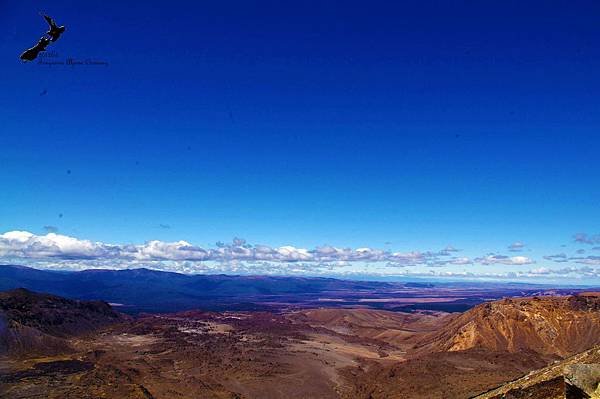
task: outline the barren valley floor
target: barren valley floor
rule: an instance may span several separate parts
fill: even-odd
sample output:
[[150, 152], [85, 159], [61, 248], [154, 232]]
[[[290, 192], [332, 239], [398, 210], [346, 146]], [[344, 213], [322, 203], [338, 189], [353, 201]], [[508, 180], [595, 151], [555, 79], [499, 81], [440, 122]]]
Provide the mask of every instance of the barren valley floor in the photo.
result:
[[[0, 396], [4, 398], [255, 398], [339, 398], [343, 399], [424, 398], [467, 398], [483, 393], [549, 364], [600, 344], [600, 298], [594, 294], [565, 297], [517, 298], [482, 304], [464, 313], [425, 312], [405, 313], [360, 308], [354, 309], [325, 308], [276, 312], [209, 312], [193, 311], [165, 314], [147, 314], [134, 317], [121, 315], [102, 304], [73, 301], [18, 290], [2, 294], [4, 317], [9, 320], [2, 336], [6, 353], [0, 363]], [[68, 330], [87, 323], [89, 328], [79, 331]], [[90, 325], [82, 319], [96, 320], [97, 325]]]

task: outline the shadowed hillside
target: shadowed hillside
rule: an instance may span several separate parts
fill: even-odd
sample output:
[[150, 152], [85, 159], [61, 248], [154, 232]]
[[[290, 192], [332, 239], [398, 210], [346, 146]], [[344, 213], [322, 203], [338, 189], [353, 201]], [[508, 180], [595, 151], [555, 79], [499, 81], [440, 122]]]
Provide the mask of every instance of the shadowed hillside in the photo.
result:
[[102, 327], [124, 320], [123, 316], [116, 312], [106, 303], [98, 301], [91, 302], [75, 301], [52, 295], [35, 293], [25, 289], [17, 289], [12, 291], [0, 292], [0, 319], [2, 323], [0, 327], [0, 354], [26, 354], [39, 353], [50, 354], [70, 350], [65, 338], [88, 333]]

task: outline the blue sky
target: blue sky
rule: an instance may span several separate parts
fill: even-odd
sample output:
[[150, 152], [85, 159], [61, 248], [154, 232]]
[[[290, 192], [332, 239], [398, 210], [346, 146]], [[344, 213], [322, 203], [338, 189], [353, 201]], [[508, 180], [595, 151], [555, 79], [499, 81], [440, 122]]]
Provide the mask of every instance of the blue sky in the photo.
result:
[[[27, 231], [41, 237], [49, 232], [94, 242], [141, 245], [147, 241], [186, 242], [206, 249], [240, 236], [255, 244], [313, 249], [325, 245], [341, 248], [375, 248], [391, 252], [438, 251], [450, 245], [461, 250], [460, 256], [476, 259], [491, 253], [508, 256], [511, 242], [527, 244], [519, 253], [535, 262], [527, 265], [473, 264], [447, 267], [456, 272], [492, 273], [564, 266], [542, 258], [565, 252], [569, 258], [590, 257], [584, 267], [599, 265], [594, 244], [573, 242], [574, 233], [600, 234], [600, 136], [600, 4], [592, 1], [520, 2], [343, 2], [218, 2], [149, 1], [124, 5], [114, 1], [0, 2], [5, 41], [1, 40], [2, 88], [0, 95], [0, 232]], [[17, 56], [36, 41], [46, 28], [38, 12], [44, 10], [68, 28], [63, 37], [50, 47], [57, 59], [97, 60], [109, 65], [58, 65], [22, 64]], [[581, 267], [577, 259], [566, 262], [571, 267]], [[414, 269], [428, 271], [428, 264]]]

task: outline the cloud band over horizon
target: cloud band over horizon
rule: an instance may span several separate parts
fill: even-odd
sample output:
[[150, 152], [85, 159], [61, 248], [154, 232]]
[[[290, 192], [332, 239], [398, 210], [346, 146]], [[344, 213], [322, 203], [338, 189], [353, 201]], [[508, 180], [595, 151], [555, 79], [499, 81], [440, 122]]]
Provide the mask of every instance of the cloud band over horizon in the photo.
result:
[[469, 264], [473, 262], [483, 264], [513, 264], [518, 265], [535, 263], [530, 258], [523, 256], [488, 255], [480, 258], [472, 259], [453, 255], [459, 251], [450, 246], [436, 252], [426, 251], [397, 252], [366, 247], [358, 248], [340, 248], [327, 245], [309, 249], [286, 246], [275, 247], [248, 244], [244, 239], [236, 238], [229, 244], [218, 242], [214, 248], [202, 248], [183, 240], [172, 242], [152, 240], [140, 245], [123, 244], [119, 245], [84, 240], [52, 232], [45, 235], [38, 235], [25, 231], [11, 231], [0, 235], [0, 257], [9, 257], [31, 259], [53, 258], [65, 260], [73, 260], [114, 259], [140, 261], [269, 261], [290, 263], [295, 262], [389, 262], [404, 266], [419, 265], [442, 266], [446, 264]]
[[[0, 235], [0, 260], [23, 263], [34, 267], [70, 270], [80, 270], [94, 268], [106, 268], [121, 269], [143, 267], [186, 273], [198, 273], [217, 272], [274, 274], [355, 274], [359, 272], [355, 265], [378, 265], [369, 274], [405, 276], [513, 278], [528, 277], [568, 276], [581, 277], [600, 277], [600, 269], [593, 266], [600, 266], [600, 256], [568, 256], [564, 254], [542, 256], [543, 262], [563, 264], [559, 269], [543, 266], [532, 270], [499, 272], [487, 271], [455, 270], [449, 271], [437, 269], [449, 266], [466, 267], [473, 265], [525, 266], [539, 263], [534, 259], [524, 255], [513, 256], [491, 253], [481, 256], [470, 257], [458, 254], [459, 250], [451, 246], [437, 251], [416, 251], [400, 252], [370, 248], [342, 248], [326, 245], [308, 249], [291, 246], [272, 247], [265, 245], [247, 243], [244, 239], [236, 238], [230, 243], [217, 242], [214, 248], [202, 248], [183, 240], [172, 242], [153, 240], [138, 245], [128, 244], [111, 244], [81, 239], [52, 232], [40, 236], [26, 231], [10, 231]], [[584, 265], [580, 267], [570, 266], [564, 267], [565, 262]], [[421, 270], [402, 270], [410, 267], [421, 267]]]

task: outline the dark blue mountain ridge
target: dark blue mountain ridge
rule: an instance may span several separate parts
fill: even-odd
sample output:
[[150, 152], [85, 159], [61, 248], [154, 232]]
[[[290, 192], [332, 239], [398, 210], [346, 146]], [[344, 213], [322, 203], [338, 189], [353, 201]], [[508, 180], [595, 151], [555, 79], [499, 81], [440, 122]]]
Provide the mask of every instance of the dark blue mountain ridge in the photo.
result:
[[7, 265], [0, 265], [0, 291], [20, 288], [49, 293], [75, 299], [99, 300], [126, 305], [124, 310], [167, 311], [200, 308], [220, 308], [242, 303], [258, 302], [273, 300], [272, 296], [311, 296], [333, 291], [355, 292], [385, 290], [402, 287], [402, 283], [380, 282], [364, 282], [315, 277], [251, 276], [227, 275], [190, 275], [146, 269], [108, 270], [62, 271], [40, 270], [23, 266]]
[[469, 282], [359, 281], [322, 277], [229, 275], [219, 274], [214, 275], [186, 274], [154, 270], [143, 268], [119, 270], [92, 269], [81, 271], [62, 271], [42, 270], [16, 265], [0, 265], [0, 291], [22, 288], [79, 300], [99, 300], [111, 303], [120, 311], [128, 313], [151, 312], [171, 312], [195, 309], [219, 311], [234, 310], [276, 310], [294, 308], [339, 307], [366, 307], [408, 312], [419, 310], [463, 311], [483, 301], [510, 296], [571, 294], [582, 290], [571, 287], [558, 288], [533, 284], [490, 282]]

